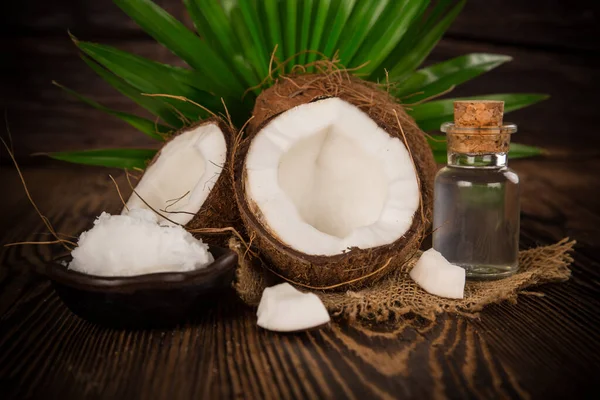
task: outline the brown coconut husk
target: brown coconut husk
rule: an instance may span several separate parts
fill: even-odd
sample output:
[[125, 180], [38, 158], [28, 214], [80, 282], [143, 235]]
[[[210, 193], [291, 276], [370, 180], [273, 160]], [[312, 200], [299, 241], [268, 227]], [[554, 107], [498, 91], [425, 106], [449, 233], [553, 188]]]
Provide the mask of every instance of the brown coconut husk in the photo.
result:
[[[238, 230], [242, 226], [236, 203], [234, 199], [233, 180], [230, 173], [235, 137], [234, 128], [220, 117], [214, 116], [184, 128], [176, 132], [166, 141], [165, 145], [179, 135], [204, 125], [216, 124], [223, 133], [227, 148], [226, 161], [223, 170], [201, 208], [192, 219], [186, 224], [185, 228], [206, 243], [219, 246], [226, 246], [228, 240], [231, 236], [231, 228]], [[153, 210], [168, 218], [169, 214], [168, 210]], [[148, 166], [152, 165], [160, 157], [161, 151], [149, 162]]]
[[[234, 162], [235, 192], [241, 216], [249, 234], [255, 237], [254, 243], [273, 272], [293, 283], [312, 289], [340, 289], [359, 288], [377, 281], [389, 273], [402, 267], [417, 251], [431, 223], [433, 195], [433, 181], [436, 168], [433, 156], [424, 134], [400, 104], [391, 96], [376, 85], [351, 76], [346, 71], [337, 71], [327, 74], [316, 74], [283, 77], [272, 87], [259, 95], [256, 101], [253, 118], [248, 124], [248, 137], [236, 149]], [[280, 241], [261, 221], [261, 212], [246, 196], [244, 162], [251, 142], [261, 129], [279, 114], [299, 105], [324, 99], [330, 97], [337, 97], [354, 105], [363, 111], [391, 136], [399, 138], [405, 145], [411, 154], [421, 189], [421, 203], [413, 218], [412, 225], [403, 237], [387, 245], [366, 249], [352, 248], [347, 253], [331, 256], [313, 256], [296, 251]]]

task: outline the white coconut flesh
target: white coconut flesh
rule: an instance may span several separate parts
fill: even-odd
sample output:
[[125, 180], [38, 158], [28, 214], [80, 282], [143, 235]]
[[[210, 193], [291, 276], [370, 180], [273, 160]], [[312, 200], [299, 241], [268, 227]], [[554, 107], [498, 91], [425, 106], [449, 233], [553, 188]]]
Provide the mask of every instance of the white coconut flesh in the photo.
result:
[[288, 283], [284, 283], [270, 287], [264, 289], [257, 311], [257, 325], [262, 328], [273, 331], [282, 332], [292, 332], [315, 328], [324, 325], [330, 321], [330, 317], [324, 305], [318, 296], [313, 293], [302, 293]]
[[[150, 209], [143, 201], [173, 221], [183, 225], [189, 222], [200, 209], [204, 203], [222, 172], [226, 159], [227, 147], [223, 132], [216, 124], [205, 124], [180, 134], [167, 143], [161, 150], [160, 154], [153, 164], [149, 166], [135, 189], [139, 196], [133, 193], [127, 202], [128, 209], [140, 208]], [[168, 222], [161, 217], [159, 222], [163, 223]], [[121, 213], [126, 214], [127, 208]]]
[[466, 276], [466, 272], [464, 268], [451, 264], [442, 254], [432, 248], [424, 252], [419, 259], [410, 273], [410, 277], [423, 289], [429, 293], [442, 297], [457, 299], [464, 299], [464, 292]]
[[331, 98], [298, 106], [278, 116], [257, 133], [250, 146], [245, 163], [246, 178], [245, 185], [246, 196], [260, 211], [262, 224], [284, 244], [302, 253], [313, 255], [337, 255], [352, 247], [369, 248], [391, 243], [402, 237], [410, 227], [420, 199], [416, 171], [408, 151], [400, 139], [392, 137], [358, 108], [338, 98]]

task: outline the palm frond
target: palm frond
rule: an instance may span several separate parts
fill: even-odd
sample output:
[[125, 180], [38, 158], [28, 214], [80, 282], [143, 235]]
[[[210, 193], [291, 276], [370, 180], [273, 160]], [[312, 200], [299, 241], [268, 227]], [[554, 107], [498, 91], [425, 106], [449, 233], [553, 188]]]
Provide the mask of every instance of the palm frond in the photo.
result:
[[131, 169], [144, 169], [148, 161], [156, 154], [157, 150], [147, 149], [101, 149], [97, 150], [91, 150], [64, 152], [45, 153], [46, 155], [54, 159], [73, 163], [97, 166]]
[[275, 54], [279, 60], [283, 60], [285, 58], [284, 54], [284, 44], [282, 38], [282, 27], [280, 23], [281, 18], [280, 17], [281, 12], [279, 8], [280, 0], [264, 0], [260, 9], [264, 19], [267, 21], [268, 41], [268, 47], [272, 52], [276, 47], [276, 52]]
[[415, 103], [447, 91], [461, 84], [495, 68], [512, 59], [510, 56], [480, 53], [474, 53], [459, 57], [418, 70], [413, 73], [398, 85], [394, 93], [398, 98], [402, 99], [406, 96], [406, 102], [411, 103]]
[[389, 70], [389, 78], [394, 81], [399, 81], [403, 79], [418, 67], [426, 58], [430, 53], [462, 9], [467, 0], [462, 0], [455, 5], [438, 21], [434, 24], [431, 23], [434, 19], [431, 15], [425, 25], [431, 24], [431, 28], [422, 30], [416, 41], [414, 37], [409, 39], [404, 47], [401, 42], [397, 49], [402, 58], [398, 62], [393, 65], [386, 66]]
[[301, 22], [299, 33], [299, 48], [302, 49], [301, 51], [298, 63], [302, 65], [306, 64], [307, 53], [302, 51], [303, 50], [309, 50], [309, 37], [312, 30], [312, 18], [313, 0], [304, 0], [301, 11], [301, 16], [299, 19]]
[[329, 15], [328, 19], [330, 28], [326, 32], [324, 36], [324, 40], [321, 44], [322, 52], [325, 56], [331, 59], [338, 48], [339, 48], [338, 41], [343, 30], [356, 4], [356, 0], [334, 0], [335, 2], [332, 7], [330, 7]]
[[389, 4], [380, 23], [376, 24], [360, 47], [350, 65], [357, 66], [369, 62], [364, 68], [360, 70], [361, 74], [369, 75], [375, 71], [379, 70], [382, 62], [392, 53], [401, 41], [404, 35], [415, 21], [417, 16], [423, 13], [428, 3], [428, 0], [404, 0], [402, 1], [394, 1]]
[[204, 83], [214, 91], [219, 91], [225, 94], [230, 94], [243, 89], [241, 83], [235, 79], [232, 71], [227, 63], [209, 45], [188, 29], [180, 22], [164, 10], [150, 0], [114, 0], [114, 2], [146, 32], [174, 53], [207, 78]]
[[[332, 0], [317, 0], [315, 6], [316, 10], [314, 13], [314, 17], [312, 21], [312, 27], [310, 35], [310, 44], [306, 50], [312, 51], [307, 56], [307, 64], [310, 64], [317, 60], [317, 56], [316, 51], [321, 50], [320, 45], [327, 20], [328, 13], [332, 4]], [[308, 72], [314, 72], [314, 68], [309, 65]]]
[[539, 102], [548, 98], [548, 95], [538, 94], [489, 94], [491, 95], [474, 96], [466, 98], [455, 98], [433, 101], [418, 105], [407, 110], [409, 114], [413, 117], [418, 124], [420, 128], [426, 131], [437, 130], [445, 122], [453, 121], [453, 111], [454, 109], [453, 102], [457, 100], [497, 100], [504, 101], [504, 109], [505, 113], [517, 110]]
[[224, 10], [218, 3], [212, 0], [183, 0], [193, 20], [197, 31], [201, 38], [208, 42], [210, 46], [214, 48], [224, 60], [229, 61], [233, 67], [233, 73], [241, 83], [243, 87], [253, 86], [257, 84], [257, 79], [252, 66], [246, 57], [240, 46], [240, 44]]
[[119, 92], [164, 121], [171, 126], [178, 128], [182, 127], [183, 123], [181, 120], [170, 106], [159, 100], [144, 95], [137, 89], [92, 60], [88, 57], [82, 55], [81, 57], [88, 66]]
[[[196, 28], [194, 32], [150, 0], [114, 0], [116, 4], [146, 32], [188, 64], [190, 68], [181, 68], [156, 62], [106, 45], [74, 40], [87, 64], [114, 88], [162, 120], [165, 124], [159, 131], [175, 129], [211, 114], [225, 112], [224, 102], [235, 123], [241, 126], [250, 116], [255, 96], [273, 81], [266, 76], [274, 78], [291, 71], [295, 64], [311, 64], [323, 56], [331, 59], [336, 55], [341, 64], [353, 68], [361, 66], [355, 73], [372, 81], [388, 80], [392, 93], [403, 103], [422, 129], [433, 130], [452, 118], [452, 99], [430, 100], [510, 60], [507, 56], [488, 54], [469, 54], [417, 70], [461, 11], [466, 0], [270, 0], [182, 0]], [[506, 112], [533, 104], [544, 99], [545, 95], [527, 94], [502, 94], [471, 97], [506, 100]], [[151, 134], [149, 121], [108, 109], [76, 93], [84, 102], [118, 117], [146, 134]], [[169, 95], [190, 100], [181, 101], [171, 97], [148, 97], [147, 94]], [[89, 152], [96, 166], [103, 159]], [[83, 160], [83, 153], [72, 159]], [[278, 64], [289, 59], [287, 65]], [[315, 69], [308, 65], [307, 72]]]
[[156, 140], [163, 141], [170, 130], [168, 127], [158, 124], [154, 122], [138, 116], [114, 110], [104, 106], [58, 83], [53, 81], [53, 84], [73, 96], [96, 109], [104, 112], [110, 115], [112, 115], [124, 121], [138, 130]]

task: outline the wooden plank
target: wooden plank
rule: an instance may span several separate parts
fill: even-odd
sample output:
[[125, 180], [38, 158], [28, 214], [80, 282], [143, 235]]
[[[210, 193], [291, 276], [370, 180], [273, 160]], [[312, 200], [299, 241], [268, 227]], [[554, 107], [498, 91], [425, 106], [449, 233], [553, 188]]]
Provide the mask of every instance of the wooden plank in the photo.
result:
[[[593, 370], [600, 360], [599, 321], [597, 314], [600, 272], [597, 255], [600, 248], [600, 216], [594, 181], [600, 162], [597, 158], [583, 163], [552, 158], [541, 160], [525, 160], [513, 163], [523, 182], [523, 245], [545, 244], [567, 235], [580, 240], [573, 280], [565, 284], [546, 285], [538, 289], [547, 297], [522, 297], [516, 305], [501, 304], [484, 311], [480, 320], [441, 316], [437, 324], [426, 324], [418, 331], [411, 328], [376, 333], [339, 324], [322, 331], [293, 335], [278, 335], [256, 329], [254, 313], [228, 294], [200, 312], [193, 322], [173, 330], [121, 331], [92, 326], [72, 315], [59, 300], [48, 283], [34, 273], [52, 253], [46, 246], [13, 247], [0, 252], [0, 389], [3, 399], [60, 395], [64, 398], [99, 397], [122, 398], [225, 397], [262, 398], [420, 398], [443, 397], [466, 398], [530, 398], [567, 394], [574, 397], [598, 389]], [[41, 209], [62, 233], [76, 233], [89, 226], [100, 210], [118, 211], [120, 202], [106, 173], [113, 172], [123, 188], [123, 178], [119, 171], [85, 167], [50, 166], [24, 170], [32, 193]], [[0, 216], [1, 243], [38, 239], [45, 228], [28, 205], [14, 171], [2, 167], [0, 177], [9, 195], [2, 197], [0, 208], [11, 211]]]
[[[600, 251], [600, 200], [595, 194], [587, 197], [586, 193], [595, 193], [589, 168], [597, 169], [600, 165], [600, 158], [581, 160], [575, 155], [567, 160], [549, 158], [513, 163], [521, 178], [522, 190], [521, 246], [532, 246], [569, 236], [578, 240], [571, 280], [563, 284], [546, 285], [539, 291], [544, 296], [521, 296], [517, 305], [501, 304], [489, 307], [475, 324], [480, 334], [485, 337], [490, 350], [508, 367], [516, 371], [520, 381], [537, 388], [535, 398], [552, 398], [585, 397], [600, 390], [599, 383], [589, 381], [577, 371], [597, 369], [598, 360], [580, 348], [580, 344], [588, 342], [597, 347], [600, 339], [595, 327], [600, 325], [600, 319], [596, 311], [600, 305], [598, 294], [600, 278], [598, 255]], [[562, 386], [549, 384], [553, 380], [563, 380], [571, 382]], [[519, 337], [515, 341], [508, 337]]]

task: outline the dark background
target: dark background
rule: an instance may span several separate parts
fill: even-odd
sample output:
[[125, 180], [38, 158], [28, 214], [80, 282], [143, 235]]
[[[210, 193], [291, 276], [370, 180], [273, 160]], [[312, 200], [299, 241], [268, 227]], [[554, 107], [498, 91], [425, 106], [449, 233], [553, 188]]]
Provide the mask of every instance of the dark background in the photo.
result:
[[[19, 1], [3, 1], [0, 25], [1, 60], [0, 67], [0, 108], [7, 109], [16, 152], [22, 163], [44, 163], [40, 157], [31, 158], [26, 156], [35, 152], [80, 149], [98, 147], [154, 145], [147, 138], [119, 120], [82, 104], [50, 83], [55, 80], [110, 107], [125, 111], [139, 111], [137, 106], [107, 85], [79, 59], [77, 50], [68, 37], [67, 29], [82, 40], [102, 42], [163, 62], [177, 63], [176, 57], [145, 34], [109, 0], [23, 0]], [[519, 124], [520, 132], [514, 139], [523, 143], [542, 146], [561, 153], [579, 150], [587, 154], [594, 151], [599, 143], [596, 125], [597, 93], [600, 88], [599, 57], [598, 1], [498, 0], [470, 1], [430, 57], [428, 63], [439, 61], [472, 52], [487, 52], [513, 55], [513, 61], [458, 88], [451, 96], [513, 92], [534, 92], [551, 94], [550, 100], [510, 115], [508, 119]], [[178, 18], [190, 23], [180, 0], [159, 0], [155, 1]]]
[[[47, 246], [16, 246], [0, 250], [0, 398], [331, 398], [333, 394], [359, 398], [584, 398], [599, 393], [600, 321], [600, 144], [598, 94], [600, 87], [599, 1], [479, 0], [470, 2], [428, 60], [428, 64], [473, 52], [510, 54], [515, 60], [458, 88], [452, 95], [518, 92], [548, 93], [551, 99], [506, 117], [520, 126], [514, 141], [548, 148], [547, 156], [510, 162], [521, 178], [521, 248], [552, 244], [568, 236], [578, 241], [570, 281], [533, 288], [545, 296], [520, 296], [517, 305], [505, 302], [487, 307], [478, 320], [443, 314], [429, 332], [408, 331], [381, 337], [341, 326], [300, 335], [276, 335], [257, 329], [255, 313], [232, 296], [219, 298], [207, 313], [199, 313], [197, 322], [169, 331], [117, 331], [96, 326], [74, 316], [58, 298], [47, 279], [35, 272], [45, 269], [53, 250]], [[36, 152], [107, 147], [155, 145], [121, 121], [86, 106], [50, 84], [53, 79], [114, 109], [140, 111], [85, 66], [67, 35], [67, 28], [82, 40], [102, 42], [163, 62], [176, 62], [176, 58], [141, 31], [109, 0], [3, 0], [0, 5], [0, 110], [7, 110], [16, 152], [33, 198], [58, 232], [78, 235], [104, 210], [117, 211], [122, 207], [108, 173], [125, 187], [123, 171], [62, 163], [29, 155]], [[5, 152], [0, 152], [0, 244], [45, 240], [47, 230], [26, 197], [20, 181]], [[179, 19], [187, 18], [180, 0], [156, 0]]]

